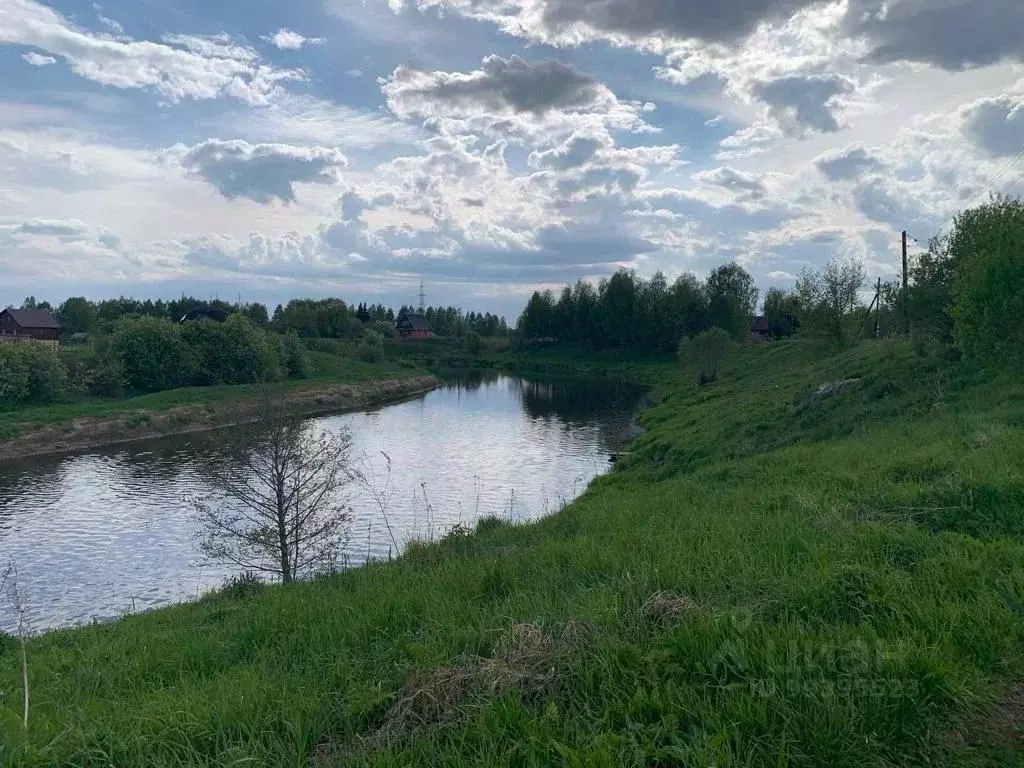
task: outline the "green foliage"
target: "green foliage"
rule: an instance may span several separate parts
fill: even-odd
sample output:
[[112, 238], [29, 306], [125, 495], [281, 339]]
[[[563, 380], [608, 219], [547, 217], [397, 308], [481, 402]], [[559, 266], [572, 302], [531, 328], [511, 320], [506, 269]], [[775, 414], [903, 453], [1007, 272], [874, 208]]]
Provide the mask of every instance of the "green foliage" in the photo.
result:
[[390, 339], [394, 338], [396, 334], [395, 325], [393, 321], [381, 320], [374, 320], [369, 323], [369, 329], [380, 336], [383, 339]]
[[0, 406], [12, 407], [27, 404], [43, 404], [55, 402], [63, 393], [68, 379], [66, 369], [57, 352], [48, 345], [30, 342], [0, 344]]
[[579, 344], [588, 349], [627, 347], [634, 350], [657, 354], [669, 354], [674, 351], [681, 336], [692, 336], [715, 325], [726, 328], [738, 341], [747, 338], [758, 293], [749, 274], [738, 265], [728, 264], [713, 271], [706, 285], [702, 285], [693, 275], [683, 274], [670, 286], [660, 272], [646, 280], [624, 270], [594, 286], [582, 281], [564, 289], [557, 301], [551, 292], [534, 292], [520, 318], [517, 328], [521, 340], [555, 339]]
[[56, 318], [60, 324], [62, 335], [69, 336], [78, 333], [90, 333], [93, 329], [97, 318], [93, 304], [83, 297], [74, 297], [68, 299], [60, 305], [56, 313]]
[[853, 259], [843, 262], [834, 259], [829, 262], [824, 271], [817, 271], [805, 268], [796, 284], [795, 293], [801, 327], [809, 332], [829, 339], [838, 344], [853, 340], [863, 315], [857, 311], [860, 307], [858, 294], [866, 279], [863, 264]]
[[107, 357], [89, 371], [85, 379], [87, 392], [95, 397], [112, 398], [120, 398], [125, 394], [127, 383], [124, 367], [120, 360]]
[[384, 352], [383, 347], [383, 341], [379, 334], [372, 331], [365, 331], [358, 346], [357, 353], [359, 358], [363, 361], [369, 363], [379, 362], [383, 357]]
[[143, 392], [153, 392], [182, 386], [192, 380], [195, 368], [195, 359], [191, 354], [182, 336], [179, 326], [165, 319], [153, 317], [125, 318], [120, 322], [110, 341], [109, 352], [123, 367], [126, 382], [131, 389]]
[[480, 354], [482, 347], [482, 340], [480, 335], [474, 331], [469, 331], [464, 338], [464, 343], [468, 353], [475, 356]]
[[189, 384], [197, 386], [250, 383], [274, 379], [279, 376], [278, 361], [265, 332], [256, 327], [248, 318], [240, 314], [233, 314], [223, 323], [206, 320], [186, 323], [180, 326], [182, 338], [188, 348], [193, 365], [192, 374]]
[[995, 198], [988, 204], [966, 212], [957, 217], [949, 243], [949, 259], [954, 267], [953, 290], [954, 298], [950, 313], [954, 322], [954, 335], [958, 346], [969, 357], [975, 360], [1003, 364], [1024, 362], [1024, 202], [1007, 198]]
[[297, 333], [293, 332], [278, 337], [281, 364], [287, 378], [298, 379], [305, 379], [311, 375], [312, 367], [309, 356]]
[[679, 344], [677, 355], [680, 361], [687, 365], [696, 365], [699, 372], [699, 382], [702, 384], [717, 380], [719, 364], [729, 351], [732, 344], [732, 337], [730, 333], [718, 327], [714, 327], [706, 331], [702, 331], [694, 337], [684, 337]]
[[799, 302], [795, 294], [776, 288], [770, 288], [766, 294], [764, 302], [764, 316], [768, 323], [771, 336], [775, 338], [786, 338], [795, 333], [799, 324]]

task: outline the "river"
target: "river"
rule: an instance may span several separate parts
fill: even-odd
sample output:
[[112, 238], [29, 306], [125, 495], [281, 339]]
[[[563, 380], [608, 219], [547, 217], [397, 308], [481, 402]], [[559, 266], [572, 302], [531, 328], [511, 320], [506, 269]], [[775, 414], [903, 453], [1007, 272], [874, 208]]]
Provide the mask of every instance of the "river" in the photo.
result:
[[[382, 492], [391, 466], [388, 507], [389, 532], [371, 492], [355, 485], [346, 492], [353, 513], [343, 567], [392, 556], [411, 538], [436, 539], [459, 523], [470, 526], [481, 517], [496, 516], [519, 523], [551, 513], [580, 494], [594, 477], [611, 469], [610, 454], [634, 435], [634, 415], [643, 395], [637, 388], [608, 382], [573, 380], [545, 381], [494, 375], [451, 382], [421, 397], [369, 411], [310, 419], [316, 429], [352, 431], [353, 455]], [[202, 470], [237, 434], [216, 431], [58, 457], [41, 457], [0, 465], [0, 569], [16, 562], [25, 615], [33, 632], [104, 620], [195, 597], [223, 583], [233, 569], [203, 562], [197, 544], [198, 522], [187, 500], [208, 490]], [[18, 622], [10, 604], [0, 604], [0, 630], [15, 631]]]

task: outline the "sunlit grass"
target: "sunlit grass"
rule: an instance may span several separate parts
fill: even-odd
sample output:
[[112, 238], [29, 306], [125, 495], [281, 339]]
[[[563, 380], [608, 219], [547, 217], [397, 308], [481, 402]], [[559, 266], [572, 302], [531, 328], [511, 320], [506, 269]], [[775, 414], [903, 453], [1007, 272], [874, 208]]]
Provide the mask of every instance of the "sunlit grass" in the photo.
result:
[[[870, 344], [832, 357], [798, 342], [743, 350], [723, 365], [718, 383], [703, 388], [672, 364], [600, 362], [653, 384], [646, 430], [627, 461], [562, 512], [527, 527], [487, 520], [474, 535], [414, 547], [405, 558], [304, 584], [241, 591], [100, 626], [46, 634], [28, 646], [33, 702], [28, 735], [20, 731], [17, 658], [13, 640], [0, 645], [0, 703], [9, 765], [306, 765], [315, 754], [323, 765], [433, 766], [510, 765], [536, 766], [767, 765], [845, 766], [983, 764], [999, 756], [996, 744], [971, 747], [948, 737], [957, 725], [979, 718], [1022, 673], [1024, 558], [1024, 397], [1012, 379], [965, 373], [896, 344]], [[533, 623], [554, 639], [570, 625], [587, 629], [550, 660], [558, 685], [489, 688], [477, 682], [445, 693], [437, 719], [394, 731], [396, 704], [439, 680], [438, 669], [471, 669], [500, 653], [511, 626]], [[826, 380], [862, 379], [844, 395], [802, 408], [804, 398]], [[648, 600], [657, 593], [677, 598], [684, 610], [651, 612]], [[517, 365], [540, 368], [545, 356], [529, 356]]]

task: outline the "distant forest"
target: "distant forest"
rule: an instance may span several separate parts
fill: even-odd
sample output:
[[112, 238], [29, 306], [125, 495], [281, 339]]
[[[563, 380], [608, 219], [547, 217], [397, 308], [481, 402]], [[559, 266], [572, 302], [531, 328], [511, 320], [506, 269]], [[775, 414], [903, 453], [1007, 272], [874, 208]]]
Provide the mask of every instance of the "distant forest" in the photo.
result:
[[[61, 325], [63, 335], [110, 331], [120, 319], [127, 317], [156, 317], [176, 321], [193, 310], [209, 307], [221, 310], [227, 314], [242, 314], [256, 325], [282, 333], [296, 332], [301, 338], [335, 338], [358, 337], [364, 327], [378, 321], [393, 322], [397, 313], [393, 309], [380, 304], [349, 304], [338, 298], [314, 299], [297, 299], [276, 307], [272, 315], [262, 303], [234, 303], [216, 299], [207, 301], [192, 297], [169, 300], [142, 300], [122, 297], [93, 302], [83, 297], [72, 297], [55, 307], [48, 302], [29, 297], [23, 303], [24, 308], [39, 308], [53, 311]], [[461, 337], [471, 331], [486, 337], [507, 334], [509, 329], [504, 318], [490, 313], [467, 312], [450, 307], [428, 307], [425, 313], [435, 333], [442, 336]], [[403, 306], [398, 310], [416, 311], [411, 307]]]

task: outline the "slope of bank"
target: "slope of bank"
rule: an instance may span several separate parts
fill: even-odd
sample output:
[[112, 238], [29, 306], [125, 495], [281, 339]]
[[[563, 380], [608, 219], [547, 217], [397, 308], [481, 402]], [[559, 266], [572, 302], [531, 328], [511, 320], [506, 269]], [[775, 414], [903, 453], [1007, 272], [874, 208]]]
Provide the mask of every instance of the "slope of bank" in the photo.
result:
[[[261, 405], [260, 386], [241, 385], [174, 390], [126, 400], [56, 406], [6, 414], [10, 435], [0, 441], [0, 462], [44, 454], [64, 453], [173, 435], [190, 433], [247, 423], [258, 418]], [[347, 382], [315, 380], [275, 385], [275, 391], [283, 392], [289, 410], [301, 416], [360, 409], [395, 401], [431, 390], [440, 383], [432, 374], [408, 372], [396, 376], [391, 370], [380, 370], [379, 377]]]
[[492, 521], [433, 546], [416, 546], [401, 560], [298, 585], [239, 590], [106, 625], [52, 633], [28, 643], [32, 705], [28, 734], [20, 731], [20, 661], [16, 640], [0, 640], [0, 710], [10, 765], [331, 765], [360, 766], [567, 765], [584, 766], [767, 765], [842, 766], [1011, 764], [1017, 754], [1024, 630], [1024, 395], [1012, 378], [965, 372], [896, 344], [868, 344], [831, 358], [795, 341], [744, 350], [724, 365], [719, 382], [702, 388], [672, 365], [632, 365], [652, 386], [652, 405], [631, 456], [569, 508], [532, 526], [512, 527]]

